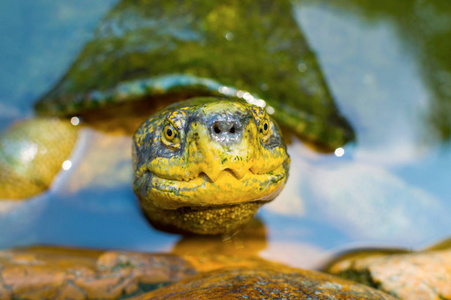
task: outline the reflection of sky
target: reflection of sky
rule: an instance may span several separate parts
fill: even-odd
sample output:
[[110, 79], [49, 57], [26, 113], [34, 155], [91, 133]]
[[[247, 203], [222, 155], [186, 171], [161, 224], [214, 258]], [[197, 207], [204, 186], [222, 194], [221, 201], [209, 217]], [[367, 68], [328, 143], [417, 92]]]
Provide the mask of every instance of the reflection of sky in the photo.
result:
[[14, 118], [29, 116], [32, 112], [32, 105], [37, 97], [47, 90], [55, 81], [61, 77], [84, 42], [88, 40], [98, 20], [116, 0], [104, 0], [92, 1], [88, 0], [74, 1], [67, 0], [57, 1], [40, 0], [34, 1], [20, 0], [16, 1], [0, 0], [0, 69], [0, 132]]
[[[424, 144], [424, 137], [429, 127], [424, 122], [424, 113], [428, 108], [428, 90], [424, 87], [417, 63], [401, 46], [391, 23], [375, 22], [368, 24], [359, 16], [348, 14], [319, 5], [311, 4], [297, 7], [297, 16], [310, 44], [315, 51], [334, 95], [345, 116], [349, 119], [356, 130], [357, 140], [355, 147], [345, 147], [346, 153], [342, 158], [315, 155], [303, 147], [294, 145], [289, 148], [293, 158], [291, 178], [281, 197], [280, 204], [271, 204], [270, 210], [333, 224], [349, 236], [353, 241], [374, 244], [387, 242], [400, 246], [414, 247], [439, 237], [446, 238], [450, 233], [451, 220], [450, 216], [449, 189], [451, 156], [448, 149], [439, 145]], [[300, 192], [295, 196], [289, 192], [294, 188]], [[305, 205], [297, 204], [301, 196]], [[330, 248], [318, 239], [319, 244]], [[298, 157], [293, 153], [302, 153]]]
[[451, 167], [451, 152], [449, 147], [445, 147], [442, 149], [436, 149], [430, 152], [428, 156], [423, 159], [419, 160], [413, 165], [409, 165], [394, 170], [394, 173], [401, 177], [412, 185], [420, 187], [447, 202], [449, 207], [451, 203], [451, 194], [450, 185], [451, 177], [450, 173]]
[[125, 249], [139, 251], [169, 251], [174, 243], [180, 238], [176, 235], [166, 234], [153, 229], [148, 223], [140, 210], [137, 199], [132, 190], [131, 140], [126, 137], [114, 137], [87, 129], [81, 131], [80, 138], [71, 158], [74, 163], [73, 168], [59, 173], [49, 191], [30, 200], [22, 202], [0, 202], [0, 249], [33, 244], [46, 244], [111, 249]]
[[[315, 153], [296, 141], [289, 148], [292, 161], [289, 180], [287, 186], [277, 200], [263, 208], [261, 215], [268, 227], [269, 239], [275, 241], [286, 239], [289, 235], [285, 232], [296, 228], [299, 232], [298, 240], [305, 241], [313, 237], [314, 244], [328, 249], [345, 246], [351, 243], [370, 245], [388, 244], [399, 247], [414, 247], [440, 237], [448, 237], [451, 223], [449, 205], [423, 187], [411, 184], [398, 174], [376, 164], [357, 159], [349, 152], [339, 159], [332, 155], [326, 156]], [[283, 214], [286, 218], [273, 218], [272, 213]], [[309, 238], [299, 235], [303, 231], [311, 232]], [[285, 231], [279, 229], [285, 227]], [[300, 200], [303, 204], [299, 205]]]
[[426, 107], [427, 90], [423, 86], [414, 61], [401, 47], [390, 23], [378, 23], [366, 24], [364, 20], [352, 14], [347, 15], [323, 8], [311, 6], [298, 10], [299, 19], [307, 36], [308, 41], [315, 51], [320, 62], [326, 78], [341, 109], [356, 129], [358, 146], [354, 154], [358, 158], [377, 163], [391, 165], [407, 162], [420, 156], [424, 150], [420, 142], [421, 131], [424, 127], [420, 120], [421, 115]]
[[312, 5], [298, 11], [300, 21], [311, 45], [315, 50], [333, 92], [343, 112], [350, 120], [357, 132], [358, 144], [353, 154], [355, 159], [391, 167], [392, 171], [414, 186], [421, 187], [446, 201], [450, 194], [449, 187], [444, 183], [451, 180], [449, 169], [451, 162], [450, 148], [445, 146], [424, 144], [424, 135], [432, 134], [427, 131], [431, 127], [423, 123], [425, 112], [428, 108], [427, 99], [433, 98], [422, 82], [421, 69], [421, 62], [414, 60], [399, 43], [397, 33], [390, 22], [374, 22], [367, 24], [362, 18], [352, 14], [343, 14], [343, 10], [337, 11]]

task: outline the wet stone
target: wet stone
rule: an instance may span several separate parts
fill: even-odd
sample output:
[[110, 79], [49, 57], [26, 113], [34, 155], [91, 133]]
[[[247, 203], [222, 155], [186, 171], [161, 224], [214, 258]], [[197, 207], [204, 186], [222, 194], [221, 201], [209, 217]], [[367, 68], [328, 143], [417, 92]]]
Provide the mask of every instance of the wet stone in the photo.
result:
[[49, 188], [55, 175], [61, 170], [64, 163], [69, 157], [77, 141], [78, 131], [68, 120], [63, 120], [52, 118], [36, 118], [38, 119], [19, 122], [15, 124], [8, 130], [0, 134], [0, 199], [21, 199], [37, 195]]
[[374, 289], [338, 278], [317, 272], [270, 265], [262, 265], [256, 268], [230, 268], [203, 273], [132, 299], [136, 300], [155, 299], [394, 299], [394, 298]]
[[451, 249], [439, 251], [431, 251], [403, 254], [381, 255], [370, 255], [363, 258], [357, 251], [355, 258], [351, 255], [347, 254], [346, 259], [338, 259], [336, 263], [328, 267], [329, 272], [336, 275], [363, 283], [389, 293], [401, 299], [451, 299]]
[[390, 296], [366, 286], [322, 273], [291, 268], [255, 257], [211, 256], [183, 256], [147, 253], [141, 253], [54, 248], [36, 248], [32, 248], [0, 251], [0, 299], [66, 299], [70, 294], [70, 299], [135, 299], [234, 299], [238, 298], [293, 299], [395, 299]]

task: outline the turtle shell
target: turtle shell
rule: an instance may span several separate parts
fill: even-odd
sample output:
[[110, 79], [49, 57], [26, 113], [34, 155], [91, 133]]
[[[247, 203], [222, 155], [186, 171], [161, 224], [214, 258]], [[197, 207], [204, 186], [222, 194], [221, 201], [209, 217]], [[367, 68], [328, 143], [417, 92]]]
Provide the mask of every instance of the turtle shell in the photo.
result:
[[315, 56], [304, 38], [301, 28], [294, 18], [290, 1], [255, 1], [245, 0], [211, 1], [123, 0], [109, 12], [99, 25], [92, 39], [85, 47], [63, 78], [36, 103], [36, 112], [46, 115], [77, 115], [90, 110], [102, 108], [111, 104], [138, 101], [154, 102], [163, 98], [165, 102], [173, 102], [195, 96], [218, 96], [244, 99], [250, 103], [264, 107], [282, 126], [290, 129], [302, 138], [332, 150], [353, 139], [354, 134], [349, 124], [339, 113], [335, 105]]

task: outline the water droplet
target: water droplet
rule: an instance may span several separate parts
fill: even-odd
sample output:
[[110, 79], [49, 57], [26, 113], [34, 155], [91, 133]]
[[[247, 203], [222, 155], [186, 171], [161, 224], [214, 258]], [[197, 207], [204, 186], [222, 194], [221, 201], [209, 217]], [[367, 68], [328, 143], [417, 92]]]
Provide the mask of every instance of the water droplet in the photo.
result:
[[305, 72], [307, 69], [307, 67], [305, 63], [300, 63], [297, 68], [298, 68], [298, 71], [301, 72]]
[[69, 160], [67, 160], [63, 162], [62, 167], [64, 170], [69, 170], [72, 166], [72, 162]]
[[266, 109], [265, 109], [268, 114], [271, 115], [275, 112], [274, 108], [270, 106], [267, 106]]
[[229, 32], [226, 32], [224, 36], [228, 41], [229, 41], [233, 40], [234, 36], [233, 33]]
[[266, 101], [263, 100], [263, 99], [259, 99], [255, 101], [255, 105], [261, 107], [265, 107], [266, 105]]
[[345, 151], [343, 148], [340, 147], [336, 149], [335, 150], [334, 152], [335, 156], [340, 157], [342, 157], [344, 155]]
[[80, 121], [79, 118], [74, 116], [75, 117], [72, 117], [70, 121], [72, 125], [76, 126], [79, 125]]
[[246, 92], [243, 94], [243, 98], [248, 102], [252, 101], [254, 98], [250, 93]]

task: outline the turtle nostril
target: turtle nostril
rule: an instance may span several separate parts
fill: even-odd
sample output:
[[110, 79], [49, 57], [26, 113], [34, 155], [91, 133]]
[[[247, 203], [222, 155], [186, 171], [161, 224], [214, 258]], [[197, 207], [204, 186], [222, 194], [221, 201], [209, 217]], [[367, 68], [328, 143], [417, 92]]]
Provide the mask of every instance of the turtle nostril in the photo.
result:
[[241, 129], [240, 125], [233, 121], [225, 120], [218, 120], [211, 125], [210, 129], [212, 134], [218, 137], [225, 138], [236, 138], [239, 134]]
[[221, 134], [221, 129], [219, 127], [217, 123], [216, 125], [215, 123], [214, 128], [215, 133], [219, 134], [220, 132]]

